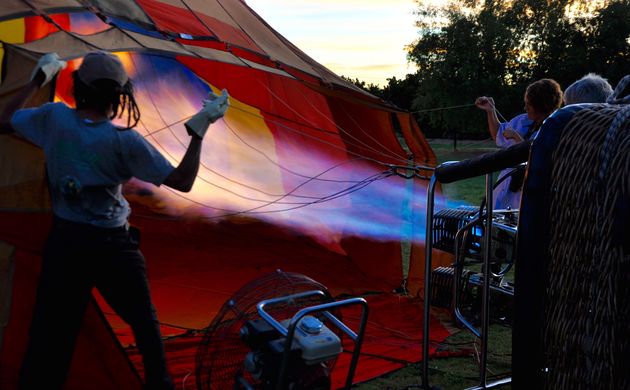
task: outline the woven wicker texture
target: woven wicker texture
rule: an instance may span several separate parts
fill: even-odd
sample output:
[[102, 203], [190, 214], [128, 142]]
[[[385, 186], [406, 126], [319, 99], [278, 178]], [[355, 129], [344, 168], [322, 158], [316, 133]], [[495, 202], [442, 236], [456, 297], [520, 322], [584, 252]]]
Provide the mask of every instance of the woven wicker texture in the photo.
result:
[[624, 106], [598, 105], [578, 112], [566, 126], [553, 157], [550, 222], [551, 238], [547, 296], [545, 308], [544, 341], [548, 371], [546, 387], [550, 389], [630, 389], [630, 383], [630, 200], [630, 121], [626, 121], [618, 128], [614, 146], [609, 154], [606, 175], [598, 180], [598, 171], [601, 165], [600, 158], [605, 137], [616, 116], [622, 113]]

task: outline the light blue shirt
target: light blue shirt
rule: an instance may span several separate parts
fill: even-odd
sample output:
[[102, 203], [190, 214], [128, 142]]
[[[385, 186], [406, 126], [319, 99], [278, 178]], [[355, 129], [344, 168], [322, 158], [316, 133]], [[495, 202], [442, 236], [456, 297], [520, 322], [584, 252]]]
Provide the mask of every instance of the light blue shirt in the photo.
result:
[[508, 128], [510, 128], [521, 135], [525, 140], [527, 134], [529, 130], [533, 124], [533, 121], [528, 118], [526, 113], [517, 116], [507, 122], [500, 123], [499, 128], [497, 132], [496, 141], [497, 146], [501, 148], [506, 148], [516, 143], [514, 140], [504, 138], [503, 132]]
[[[507, 122], [500, 123], [496, 138], [496, 145], [501, 148], [506, 148], [517, 143], [514, 139], [506, 139], [503, 134], [506, 129], [510, 128], [519, 134], [525, 139], [528, 132], [533, 124], [533, 121], [528, 118], [526, 113], [517, 116]], [[518, 209], [520, 206], [521, 191], [513, 192], [509, 190], [510, 183], [513, 178], [508, 178], [499, 184], [493, 191], [494, 205], [494, 209]], [[501, 172], [497, 180], [510, 173], [513, 169], [506, 169]]]
[[30, 141], [44, 150], [46, 162], [53, 212], [57, 216], [71, 221], [109, 228], [121, 226], [125, 224], [131, 211], [128, 203], [122, 194], [122, 185], [133, 177], [160, 186], [174, 168], [158, 151], [135, 130], [122, 130], [113, 125], [111, 121], [93, 122], [80, 118], [75, 110], [62, 103], [48, 103], [40, 107], [16, 111], [10, 123], [16, 131]]

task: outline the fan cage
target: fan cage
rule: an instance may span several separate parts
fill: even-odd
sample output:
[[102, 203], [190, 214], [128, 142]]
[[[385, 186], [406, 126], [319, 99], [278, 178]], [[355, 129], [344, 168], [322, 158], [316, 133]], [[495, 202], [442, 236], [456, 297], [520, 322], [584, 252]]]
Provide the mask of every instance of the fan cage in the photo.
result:
[[[243, 369], [243, 362], [250, 349], [240, 338], [240, 330], [246, 322], [258, 318], [257, 304], [264, 300], [315, 290], [323, 291], [324, 295], [311, 296], [285, 303], [265, 307], [265, 311], [278, 320], [290, 319], [300, 310], [304, 308], [334, 301], [327, 288], [318, 282], [302, 274], [278, 271], [257, 279], [247, 284], [237, 291], [222, 307], [208, 327], [204, 329], [203, 336], [196, 354], [196, 374], [197, 388], [202, 390], [234, 388], [234, 382], [238, 373], [249, 383], [256, 387], [261, 384]], [[324, 363], [329, 371], [333, 369], [336, 359], [332, 359]], [[341, 339], [344, 335], [334, 326], [332, 329]], [[337, 309], [331, 312], [341, 320], [341, 314]]]

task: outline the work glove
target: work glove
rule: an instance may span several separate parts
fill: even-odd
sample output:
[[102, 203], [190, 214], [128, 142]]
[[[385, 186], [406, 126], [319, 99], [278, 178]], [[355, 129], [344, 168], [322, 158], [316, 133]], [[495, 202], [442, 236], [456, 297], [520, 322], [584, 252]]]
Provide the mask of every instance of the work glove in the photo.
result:
[[189, 120], [185, 122], [185, 126], [189, 135], [203, 139], [210, 124], [223, 117], [229, 106], [229, 96], [227, 90], [223, 89], [220, 96], [211, 91], [208, 95], [207, 99], [203, 99], [203, 107], [199, 112], [192, 116]]
[[44, 80], [41, 86], [43, 86], [50, 82], [55, 75], [61, 70], [66, 67], [67, 63], [59, 58], [58, 53], [48, 53], [41, 57], [40, 58], [35, 69], [33, 71], [31, 75], [31, 80], [35, 79], [37, 73], [41, 71], [44, 76]]

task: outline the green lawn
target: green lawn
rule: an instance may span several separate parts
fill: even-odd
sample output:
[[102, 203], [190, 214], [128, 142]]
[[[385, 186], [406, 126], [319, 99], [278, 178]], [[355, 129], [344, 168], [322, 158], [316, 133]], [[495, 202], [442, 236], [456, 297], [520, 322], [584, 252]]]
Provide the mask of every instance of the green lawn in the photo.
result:
[[[441, 347], [440, 350], [451, 350], [462, 349], [471, 351], [470, 356], [431, 359], [429, 364], [430, 372], [430, 385], [446, 390], [455, 389], [462, 389], [479, 385], [479, 371], [478, 358], [479, 344], [472, 333], [462, 330], [449, 337]], [[511, 360], [511, 329], [500, 325], [491, 325], [489, 339], [488, 374], [488, 380], [509, 373]], [[421, 364], [413, 364], [379, 378], [354, 386], [354, 388], [364, 390], [396, 390], [421, 388]], [[505, 385], [504, 390], [510, 387]]]
[[[463, 357], [434, 358], [429, 362], [430, 372], [430, 384], [445, 390], [456, 389], [462, 389], [479, 384], [479, 373], [478, 356], [479, 344], [472, 333], [462, 329], [453, 334], [438, 349], [443, 351], [464, 350], [470, 352]], [[501, 325], [492, 325], [490, 329], [488, 369], [488, 378], [508, 373], [510, 369], [511, 357], [511, 329]], [[421, 389], [421, 364], [413, 364], [377, 379], [356, 385], [355, 388], [363, 390], [378, 390]], [[457, 150], [453, 150], [452, 140], [431, 140], [430, 143], [438, 158], [439, 162], [463, 160], [477, 155], [496, 150], [496, 146], [492, 140], [480, 141], [459, 141]], [[479, 205], [485, 191], [485, 176], [471, 179], [442, 186], [444, 195], [455, 204], [459, 203], [471, 205]]]
[[[436, 139], [430, 141], [431, 146], [436, 154], [439, 163], [450, 161], [458, 161], [474, 157], [481, 154], [497, 150], [494, 141], [489, 139], [481, 141], [459, 141], [457, 150], [453, 150], [453, 144], [451, 140]], [[442, 185], [443, 192], [447, 199], [469, 205], [479, 205], [485, 193], [485, 177], [481, 176], [449, 184]]]

